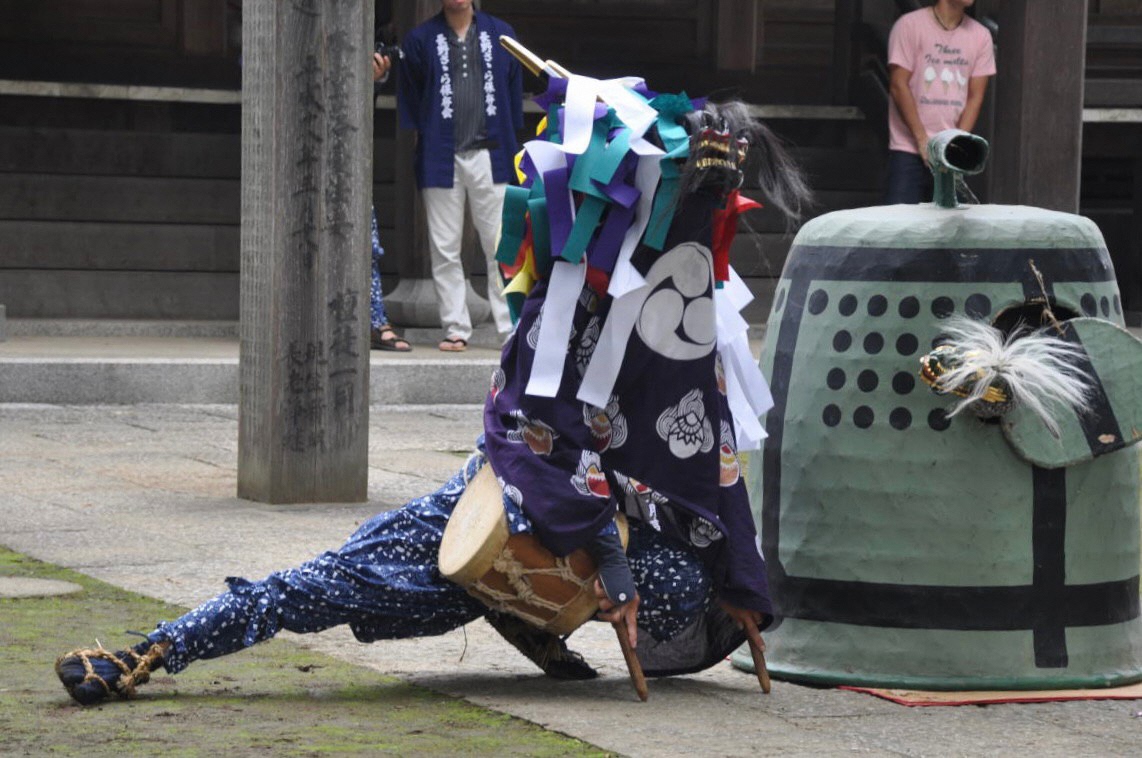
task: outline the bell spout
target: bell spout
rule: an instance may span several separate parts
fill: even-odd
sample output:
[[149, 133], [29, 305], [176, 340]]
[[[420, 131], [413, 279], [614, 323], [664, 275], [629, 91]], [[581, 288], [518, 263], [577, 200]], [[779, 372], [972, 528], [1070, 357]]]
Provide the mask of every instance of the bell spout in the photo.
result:
[[989, 143], [983, 137], [958, 129], [948, 129], [938, 133], [929, 140], [927, 147], [930, 167], [934, 176], [934, 191], [933, 202], [939, 207], [954, 208], [958, 206], [956, 191], [959, 176], [977, 174], [983, 171], [989, 154]]

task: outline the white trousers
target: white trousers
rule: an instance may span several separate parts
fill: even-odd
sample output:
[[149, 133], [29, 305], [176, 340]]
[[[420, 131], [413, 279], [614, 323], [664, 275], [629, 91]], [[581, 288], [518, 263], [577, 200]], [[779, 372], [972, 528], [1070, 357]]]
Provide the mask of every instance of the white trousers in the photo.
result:
[[472, 332], [471, 320], [465, 297], [466, 282], [461, 259], [461, 246], [464, 216], [465, 198], [470, 206], [474, 225], [487, 261], [488, 297], [497, 331], [501, 337], [506, 337], [512, 329], [511, 319], [502, 291], [501, 278], [495, 256], [501, 222], [503, 202], [507, 185], [494, 183], [489, 151], [477, 150], [455, 154], [453, 188], [424, 188], [422, 192], [426, 214], [433, 278], [438, 301], [440, 317], [446, 336], [469, 340]]

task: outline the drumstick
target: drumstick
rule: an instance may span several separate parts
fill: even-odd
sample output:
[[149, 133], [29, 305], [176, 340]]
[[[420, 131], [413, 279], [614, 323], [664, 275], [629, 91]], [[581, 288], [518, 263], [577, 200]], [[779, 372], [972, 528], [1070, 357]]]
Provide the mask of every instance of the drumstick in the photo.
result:
[[639, 661], [630, 643], [626, 626], [620, 622], [612, 622], [625, 660], [632, 683], [641, 701], [646, 702], [648, 698], [648, 687]]
[[752, 637], [748, 637], [748, 643], [753, 660], [757, 677], [761, 688], [764, 694], [769, 694], [771, 690], [771, 681], [767, 669], [764, 651], [762, 648], [758, 647]]

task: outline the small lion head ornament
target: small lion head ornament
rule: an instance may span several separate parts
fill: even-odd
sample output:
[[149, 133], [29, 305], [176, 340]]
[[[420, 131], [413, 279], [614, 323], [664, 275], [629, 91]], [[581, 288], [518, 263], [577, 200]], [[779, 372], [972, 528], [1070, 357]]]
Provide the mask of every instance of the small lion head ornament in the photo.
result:
[[1033, 331], [1024, 324], [1006, 333], [985, 322], [963, 317], [951, 318], [943, 330], [948, 340], [920, 358], [920, 377], [936, 394], [956, 396], [960, 399], [948, 414], [949, 418], [967, 409], [983, 419], [1000, 417], [1018, 405], [1024, 405], [1039, 417], [1053, 436], [1059, 436], [1058, 409], [1067, 408], [1079, 413], [1088, 412], [1092, 378], [1077, 366], [1084, 353], [1081, 347], [1052, 335], [1049, 327]]

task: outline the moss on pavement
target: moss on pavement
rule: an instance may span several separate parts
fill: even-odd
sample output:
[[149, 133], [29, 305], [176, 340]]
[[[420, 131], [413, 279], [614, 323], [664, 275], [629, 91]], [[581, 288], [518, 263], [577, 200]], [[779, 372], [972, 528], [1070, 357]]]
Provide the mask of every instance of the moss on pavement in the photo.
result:
[[61, 597], [0, 599], [0, 755], [167, 756], [318, 756], [332, 753], [347, 755], [604, 755], [598, 748], [538, 726], [452, 698], [276, 640], [226, 658], [201, 662], [174, 678], [159, 670], [132, 701], [113, 699], [102, 706], [83, 708], [71, 701], [52, 670], [55, 658], [66, 650], [94, 644], [93, 634], [115, 635], [101, 640], [106, 647], [121, 646], [129, 639], [120, 632], [131, 625], [146, 628], [156, 619], [177, 617], [183, 609], [127, 592], [107, 584], [0, 548], [0, 575], [65, 580], [84, 586], [83, 592]]

